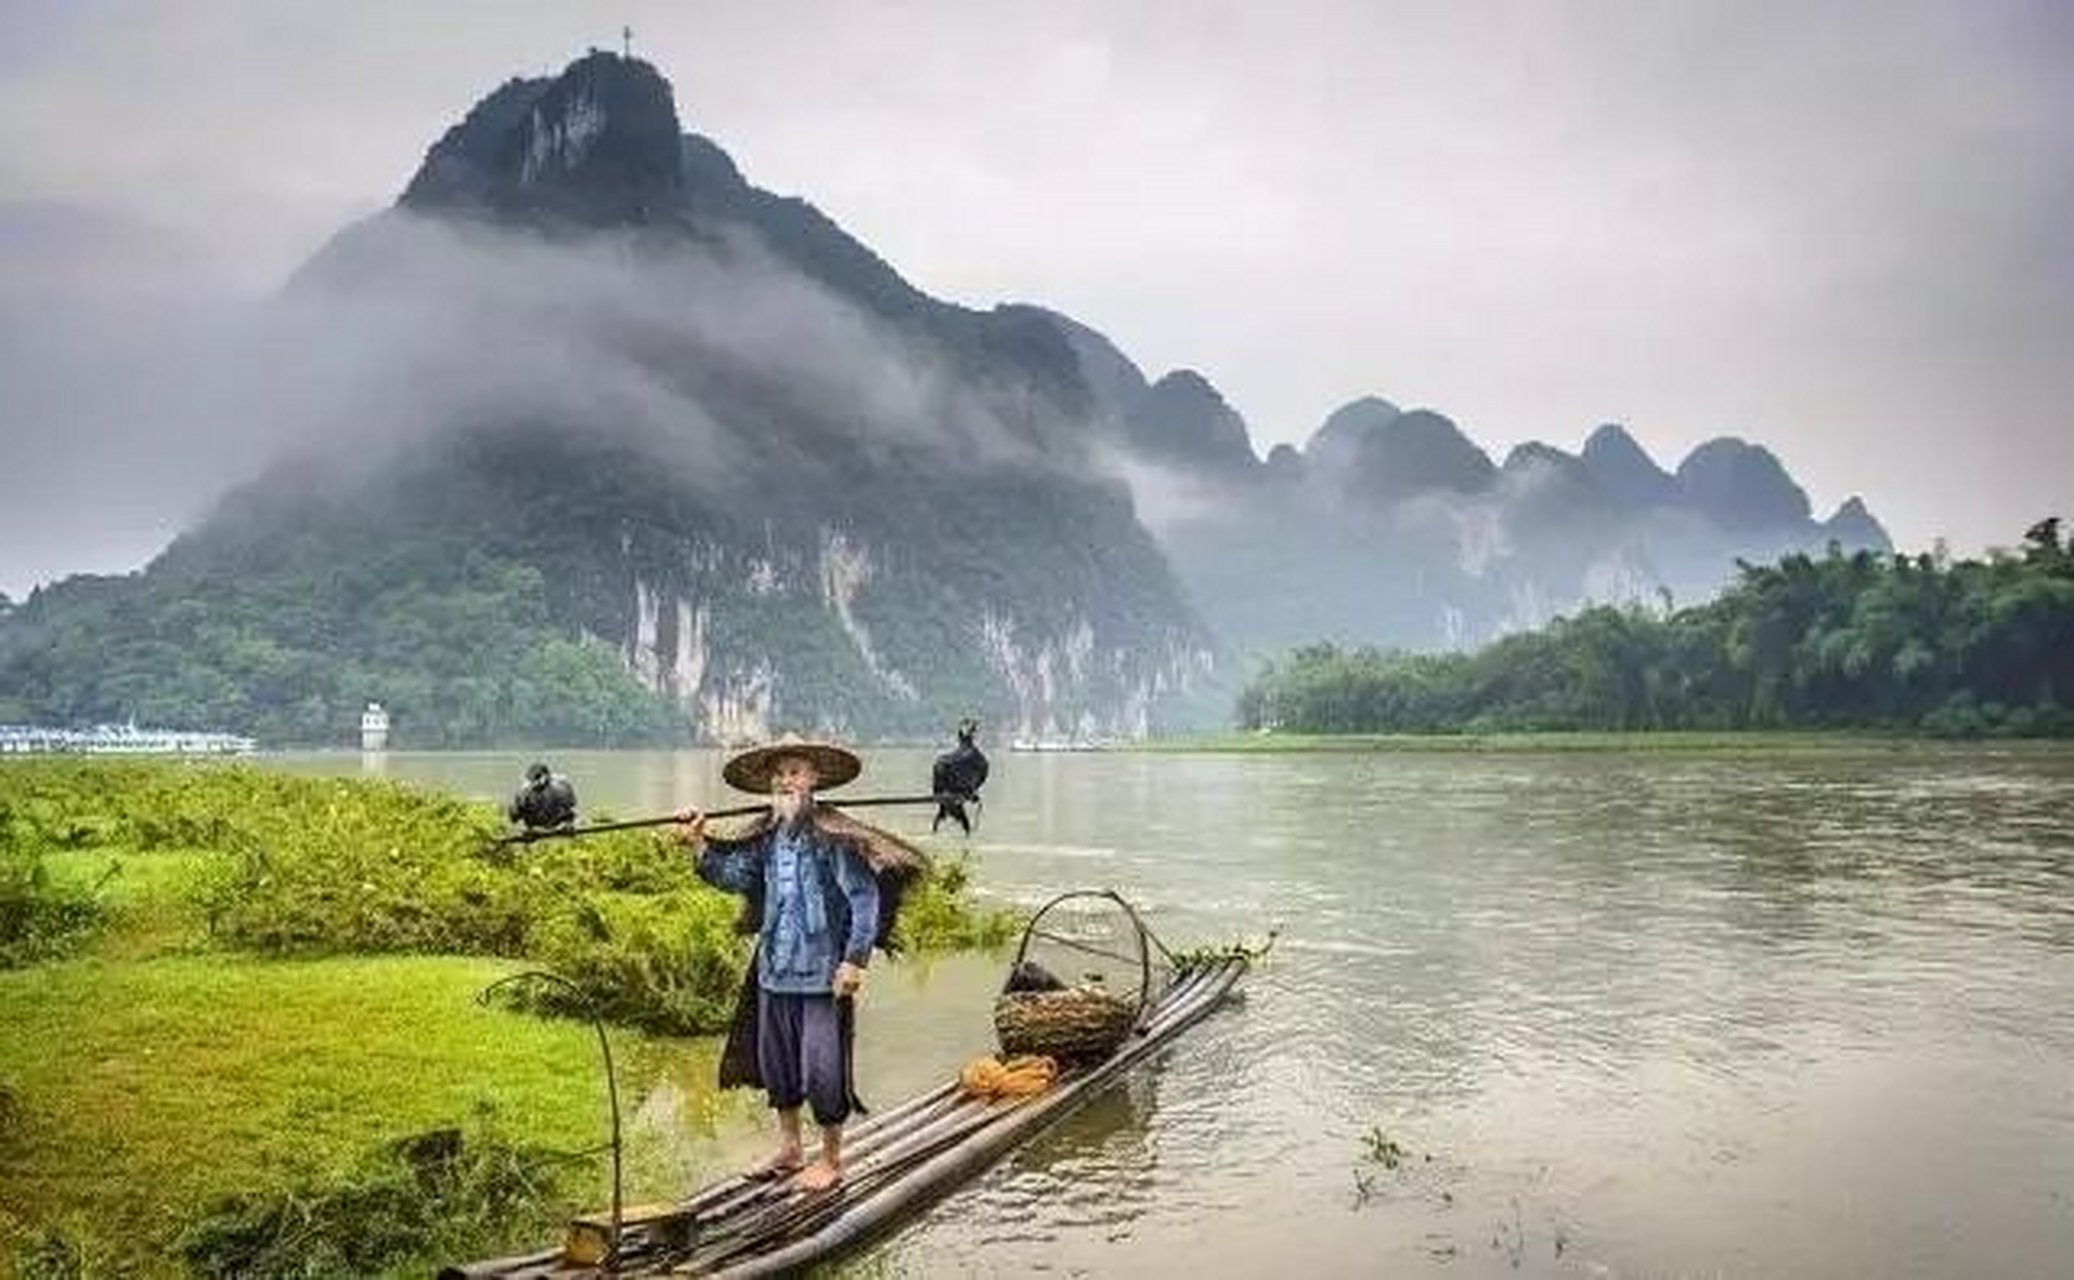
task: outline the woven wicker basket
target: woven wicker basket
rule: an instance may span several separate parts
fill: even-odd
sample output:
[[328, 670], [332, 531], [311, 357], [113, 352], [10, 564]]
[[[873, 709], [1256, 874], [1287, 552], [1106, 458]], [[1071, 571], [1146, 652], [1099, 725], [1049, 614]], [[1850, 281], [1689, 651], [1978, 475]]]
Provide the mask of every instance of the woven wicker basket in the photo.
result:
[[1107, 1056], [1130, 1034], [1137, 1014], [1131, 1004], [1100, 990], [1078, 987], [1060, 990], [1012, 992], [1001, 996], [994, 1006], [994, 1020], [1000, 1047], [1005, 1054], [1040, 1054], [1067, 1060]]

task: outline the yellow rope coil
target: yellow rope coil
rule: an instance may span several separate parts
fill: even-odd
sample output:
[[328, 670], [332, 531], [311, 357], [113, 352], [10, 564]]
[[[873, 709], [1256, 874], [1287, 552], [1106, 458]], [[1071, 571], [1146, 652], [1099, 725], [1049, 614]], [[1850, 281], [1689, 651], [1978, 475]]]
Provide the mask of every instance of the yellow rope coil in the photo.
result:
[[980, 1057], [967, 1064], [958, 1074], [962, 1091], [969, 1096], [985, 1098], [1034, 1096], [1047, 1090], [1057, 1079], [1059, 1068], [1054, 1058], [1041, 1055], [1023, 1055], [1003, 1061], [992, 1057]]

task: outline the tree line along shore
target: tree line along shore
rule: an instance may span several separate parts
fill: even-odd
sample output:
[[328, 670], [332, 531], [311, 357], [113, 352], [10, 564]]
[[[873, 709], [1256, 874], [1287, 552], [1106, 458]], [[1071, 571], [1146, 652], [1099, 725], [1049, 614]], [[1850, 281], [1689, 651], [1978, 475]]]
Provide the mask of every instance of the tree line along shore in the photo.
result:
[[1955, 562], [1936, 555], [1791, 554], [1770, 565], [1741, 564], [1736, 580], [1713, 601], [1681, 609], [1601, 606], [1466, 653], [1416, 653], [1319, 643], [1267, 663], [1239, 697], [1236, 718], [1242, 729], [1301, 735], [1449, 735], [1674, 733], [1706, 735], [1796, 731], [1877, 733], [1957, 737], [2074, 737], [2074, 549], [2050, 518], [2033, 525], [2019, 550]]

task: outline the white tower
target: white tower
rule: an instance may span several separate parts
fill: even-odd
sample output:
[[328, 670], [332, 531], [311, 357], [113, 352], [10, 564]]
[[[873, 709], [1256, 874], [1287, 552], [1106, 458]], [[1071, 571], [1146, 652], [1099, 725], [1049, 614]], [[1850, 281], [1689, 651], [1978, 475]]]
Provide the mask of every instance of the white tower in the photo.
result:
[[369, 702], [362, 714], [360, 725], [362, 751], [385, 751], [390, 724], [389, 715], [378, 702]]

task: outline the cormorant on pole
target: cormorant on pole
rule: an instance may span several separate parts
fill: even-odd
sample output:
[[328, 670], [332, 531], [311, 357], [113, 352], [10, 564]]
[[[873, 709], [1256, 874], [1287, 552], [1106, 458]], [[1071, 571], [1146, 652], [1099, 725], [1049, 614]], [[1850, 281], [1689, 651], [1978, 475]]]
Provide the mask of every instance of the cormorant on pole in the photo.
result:
[[930, 829], [935, 832], [946, 817], [956, 822], [967, 835], [973, 829], [965, 805], [979, 803], [978, 791], [988, 777], [989, 763], [975, 743], [978, 722], [967, 717], [957, 726], [957, 746], [937, 758], [932, 768], [932, 789], [939, 798], [939, 805]]
[[632, 57], [631, 48], [632, 33], [630, 26], [623, 26], [623, 57], [631, 62]]

